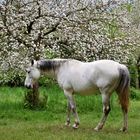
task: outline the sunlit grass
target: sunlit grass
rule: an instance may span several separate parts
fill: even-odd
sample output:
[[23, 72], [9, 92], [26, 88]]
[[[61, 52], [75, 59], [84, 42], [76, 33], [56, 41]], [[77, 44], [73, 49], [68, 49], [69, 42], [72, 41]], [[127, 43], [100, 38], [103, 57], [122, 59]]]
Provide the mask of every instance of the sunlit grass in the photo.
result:
[[[140, 101], [131, 100], [130, 104], [129, 115], [129, 127], [128, 132], [124, 133], [118, 131], [122, 125], [122, 114], [120, 106], [116, 95], [112, 96], [111, 101], [111, 108], [112, 108], [105, 126], [100, 132], [94, 132], [94, 128], [97, 124], [102, 114], [102, 106], [101, 99], [100, 95], [88, 96], [76, 96], [77, 106], [80, 119], [80, 126], [78, 130], [73, 130], [72, 127], [65, 127], [64, 124], [66, 117], [66, 106], [67, 104], [65, 96], [63, 94], [62, 90], [59, 89], [58, 86], [52, 86], [48, 87], [44, 87], [40, 88], [40, 94], [48, 94], [48, 103], [46, 108], [41, 110], [32, 110], [24, 109], [23, 103], [24, 95], [25, 91], [26, 93], [26, 88], [17, 87], [19, 88], [0, 87], [0, 139], [3, 140], [63, 140], [121, 140], [139, 140], [140, 136]], [[73, 116], [72, 121], [73, 123]]]

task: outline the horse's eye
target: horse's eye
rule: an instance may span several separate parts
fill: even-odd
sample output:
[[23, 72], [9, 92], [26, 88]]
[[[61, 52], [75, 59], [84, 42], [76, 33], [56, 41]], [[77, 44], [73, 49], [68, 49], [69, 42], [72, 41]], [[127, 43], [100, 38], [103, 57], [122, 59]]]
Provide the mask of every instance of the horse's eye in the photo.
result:
[[29, 75], [30, 71], [30, 70], [26, 69], [26, 71]]

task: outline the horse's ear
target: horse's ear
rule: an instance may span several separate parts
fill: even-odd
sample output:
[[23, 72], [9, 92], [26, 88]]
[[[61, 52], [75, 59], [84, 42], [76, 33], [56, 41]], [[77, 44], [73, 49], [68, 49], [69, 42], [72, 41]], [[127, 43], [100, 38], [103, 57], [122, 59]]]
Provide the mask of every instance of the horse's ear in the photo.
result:
[[34, 64], [34, 60], [31, 60], [31, 66], [35, 65]]

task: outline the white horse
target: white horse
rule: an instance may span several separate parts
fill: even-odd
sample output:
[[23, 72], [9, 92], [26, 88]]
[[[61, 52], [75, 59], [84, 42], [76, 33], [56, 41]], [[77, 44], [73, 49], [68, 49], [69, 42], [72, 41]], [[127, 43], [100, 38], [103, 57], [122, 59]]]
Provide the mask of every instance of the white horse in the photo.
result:
[[122, 109], [123, 113], [123, 124], [122, 131], [126, 131], [127, 129], [128, 103], [129, 105], [129, 82], [130, 84], [129, 72], [126, 66], [124, 65], [111, 60], [101, 60], [87, 63], [76, 60], [70, 59], [53, 59], [51, 60], [40, 60], [38, 61], [32, 60], [31, 65], [26, 69], [27, 75], [26, 73], [25, 86], [28, 88], [32, 88], [34, 84], [35, 81], [39, 79], [40, 75], [43, 74], [56, 78], [60, 87], [63, 89], [64, 93], [68, 100], [68, 109], [66, 125], [69, 126], [70, 124], [70, 116], [71, 110], [73, 113], [75, 118], [75, 122], [73, 126], [73, 128], [78, 128], [79, 124], [79, 118], [76, 110], [76, 106], [73, 95], [76, 94], [89, 95], [94, 94], [95, 91], [99, 90], [101, 94], [102, 98], [103, 108], [103, 115], [100, 122], [98, 124], [95, 128], [96, 131], [102, 129], [104, 125], [108, 115], [110, 111], [110, 95], [111, 97], [113, 91], [117, 92]]

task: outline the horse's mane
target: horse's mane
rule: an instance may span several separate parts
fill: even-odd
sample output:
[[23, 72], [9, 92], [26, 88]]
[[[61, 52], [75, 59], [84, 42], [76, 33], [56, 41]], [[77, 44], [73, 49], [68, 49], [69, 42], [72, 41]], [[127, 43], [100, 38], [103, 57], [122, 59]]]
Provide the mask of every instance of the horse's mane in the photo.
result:
[[45, 71], [45, 70], [50, 71], [51, 70], [55, 70], [68, 61], [70, 60], [66, 59], [51, 59], [53, 60], [49, 59], [51, 60], [39, 60], [38, 62], [38, 66], [40, 70]]

